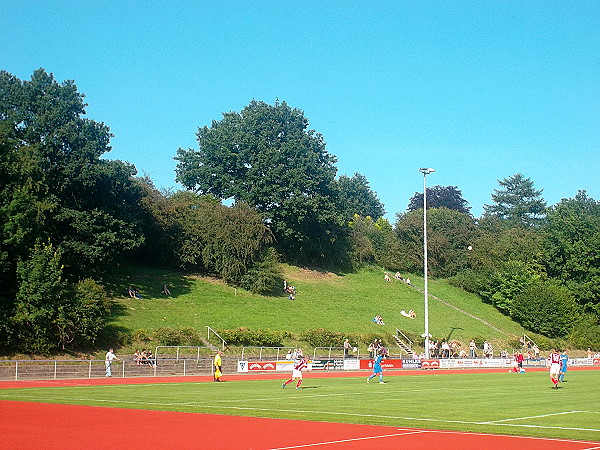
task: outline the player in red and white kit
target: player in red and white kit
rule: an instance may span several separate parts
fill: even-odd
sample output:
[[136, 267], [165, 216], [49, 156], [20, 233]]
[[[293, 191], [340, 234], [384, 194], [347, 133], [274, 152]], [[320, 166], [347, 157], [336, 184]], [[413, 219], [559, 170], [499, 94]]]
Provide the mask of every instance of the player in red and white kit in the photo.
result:
[[299, 360], [296, 361], [292, 373], [292, 377], [284, 383], [282, 384], [282, 388], [285, 388], [288, 384], [297, 379], [296, 389], [299, 389], [301, 384], [303, 380], [302, 375], [302, 370], [308, 367], [308, 359], [302, 355]]
[[554, 385], [553, 388], [558, 389], [559, 377], [561, 364], [561, 360], [560, 355], [555, 348], [552, 353], [549, 354], [548, 360], [550, 364], [550, 371], [549, 375], [551, 380]]

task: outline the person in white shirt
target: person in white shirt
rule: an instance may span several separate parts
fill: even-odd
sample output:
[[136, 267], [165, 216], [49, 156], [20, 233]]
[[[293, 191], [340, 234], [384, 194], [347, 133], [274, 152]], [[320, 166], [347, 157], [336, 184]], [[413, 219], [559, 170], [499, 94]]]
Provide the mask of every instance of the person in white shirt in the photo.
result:
[[105, 360], [106, 373], [105, 376], [107, 377], [111, 377], [112, 375], [111, 369], [112, 361], [115, 360], [119, 360], [113, 352], [112, 348], [106, 353]]

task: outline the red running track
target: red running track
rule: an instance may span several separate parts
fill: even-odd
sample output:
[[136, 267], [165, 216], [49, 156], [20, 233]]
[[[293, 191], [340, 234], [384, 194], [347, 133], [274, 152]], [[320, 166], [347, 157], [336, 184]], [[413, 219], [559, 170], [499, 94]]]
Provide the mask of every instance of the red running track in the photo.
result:
[[[454, 447], [463, 450], [485, 449], [489, 450], [515, 448], [526, 450], [549, 448], [556, 450], [583, 450], [600, 449], [600, 442], [592, 442], [445, 431], [349, 424], [172, 412], [8, 401], [0, 401], [0, 447], [14, 449], [72, 449], [108, 447], [114, 449], [237, 449], [271, 450], [294, 449], [361, 450], [367, 447], [384, 450], [404, 448], [429, 450]], [[29, 381], [0, 382], [0, 388], [69, 385], [151, 383], [159, 382], [208, 381], [210, 377], [124, 379]], [[273, 377], [261, 375], [260, 378], [281, 378], [281, 374]], [[355, 376], [365, 376], [362, 372]]]

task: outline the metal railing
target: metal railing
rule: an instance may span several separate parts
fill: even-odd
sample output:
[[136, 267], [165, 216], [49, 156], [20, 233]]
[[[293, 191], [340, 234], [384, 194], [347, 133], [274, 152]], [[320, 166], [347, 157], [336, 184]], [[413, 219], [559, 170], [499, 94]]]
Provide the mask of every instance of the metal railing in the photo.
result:
[[227, 349], [227, 344], [225, 340], [214, 330], [209, 326], [206, 326], [207, 330], [207, 340], [210, 341], [210, 337], [211, 331], [221, 342], [221, 350], [225, 350], [226, 347]]
[[286, 359], [285, 355], [286, 355], [289, 350], [294, 350], [294, 347], [276, 347], [254, 346], [243, 346], [241, 353], [241, 360], [245, 360], [250, 357], [256, 357], [260, 360], [267, 359], [274, 359], [277, 361]]

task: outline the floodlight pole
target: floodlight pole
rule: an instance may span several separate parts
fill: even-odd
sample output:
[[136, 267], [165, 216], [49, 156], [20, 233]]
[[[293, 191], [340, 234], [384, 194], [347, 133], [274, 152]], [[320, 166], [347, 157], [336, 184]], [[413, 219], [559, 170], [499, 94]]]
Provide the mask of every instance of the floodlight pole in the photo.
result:
[[427, 212], [426, 189], [426, 176], [435, 171], [435, 169], [429, 168], [420, 168], [419, 170], [423, 175], [424, 179], [423, 184], [423, 226], [424, 248], [424, 306], [425, 350], [425, 358], [430, 360], [429, 339], [429, 327], [428, 294], [428, 262], [427, 239]]

